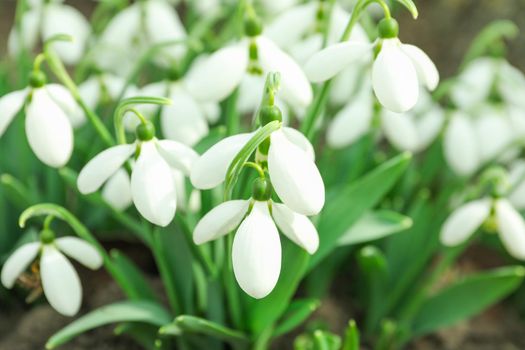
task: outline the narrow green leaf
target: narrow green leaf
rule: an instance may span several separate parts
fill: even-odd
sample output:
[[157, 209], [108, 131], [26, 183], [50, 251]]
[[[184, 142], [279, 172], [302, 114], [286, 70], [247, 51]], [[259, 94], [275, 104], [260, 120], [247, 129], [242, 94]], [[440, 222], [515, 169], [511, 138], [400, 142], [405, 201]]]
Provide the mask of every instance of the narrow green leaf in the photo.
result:
[[492, 270], [469, 276], [460, 281], [455, 283], [427, 299], [412, 322], [412, 330], [415, 335], [423, 335], [441, 328], [449, 326], [457, 322], [470, 317], [480, 312], [508, 295], [520, 285], [525, 275], [525, 268], [518, 266], [511, 266]]
[[159, 333], [164, 334], [177, 334], [178, 330], [182, 331], [184, 333], [192, 333], [210, 336], [233, 344], [247, 344], [249, 340], [246, 335], [241, 332], [231, 329], [214, 322], [209, 321], [205, 319], [187, 315], [183, 315], [178, 317], [171, 323], [161, 328]]
[[281, 123], [278, 121], [273, 121], [258, 130], [248, 142], [240, 151], [233, 160], [229, 167], [226, 175], [225, 188], [225, 193], [226, 199], [230, 197], [234, 186], [245, 163], [260, 144], [275, 131], [281, 127]]
[[418, 15], [418, 10], [415, 4], [412, 0], [395, 0], [397, 1], [403, 5], [404, 7], [408, 9], [414, 19], [417, 19]]
[[368, 211], [376, 205], [393, 186], [406, 168], [411, 158], [410, 153], [403, 153], [378, 166], [372, 171], [356, 181], [349, 184], [342, 188], [336, 189], [329, 197], [319, 219], [318, 230], [321, 239], [319, 248], [310, 261], [310, 269], [316, 265], [335, 248], [340, 237]]
[[276, 327], [273, 333], [273, 337], [277, 337], [282, 335], [291, 331], [297, 327], [301, 324], [319, 307], [320, 303], [319, 299], [299, 299], [292, 302], [283, 316], [281, 321]]
[[391, 235], [407, 229], [412, 226], [412, 219], [408, 217], [392, 211], [384, 210], [375, 211], [366, 213], [339, 238], [338, 242], [338, 246], [343, 246], [367, 242]]
[[148, 301], [124, 301], [101, 307], [79, 318], [52, 336], [46, 344], [46, 349], [52, 349], [65, 343], [77, 336], [89, 330], [105, 325], [120, 322], [141, 322], [157, 326], [161, 326], [168, 323], [171, 318], [170, 314], [161, 306], [156, 303]]
[[359, 350], [360, 348], [360, 338], [359, 331], [356, 324], [354, 320], [350, 320], [349, 323], [348, 327], [346, 328], [345, 333], [343, 345], [341, 350]]

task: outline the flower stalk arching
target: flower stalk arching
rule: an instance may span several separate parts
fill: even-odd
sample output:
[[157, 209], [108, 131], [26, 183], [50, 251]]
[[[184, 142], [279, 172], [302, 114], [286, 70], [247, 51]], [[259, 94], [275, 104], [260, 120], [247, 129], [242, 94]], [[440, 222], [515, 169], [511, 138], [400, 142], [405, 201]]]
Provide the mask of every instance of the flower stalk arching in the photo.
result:
[[[129, 111], [133, 112], [136, 111], [132, 106], [140, 104], [170, 105], [172, 102], [170, 99], [161, 97], [133, 97], [122, 100], [117, 107], [115, 111], [114, 118], [114, 126], [118, 144], [125, 144], [126, 142], [125, 127], [124, 129], [123, 121], [124, 115]], [[141, 120], [144, 124], [145, 121], [140, 113], [137, 112], [136, 114]]]
[[73, 41], [72, 37], [68, 35], [59, 34], [48, 39], [44, 44], [44, 52], [47, 64], [56, 77], [66, 86], [75, 100], [86, 114], [87, 117], [103, 141], [109, 146], [114, 145], [114, 140], [111, 134], [97, 114], [89, 108], [83, 100], [77, 86], [67, 71], [59, 57], [52, 48], [51, 43], [58, 41]]

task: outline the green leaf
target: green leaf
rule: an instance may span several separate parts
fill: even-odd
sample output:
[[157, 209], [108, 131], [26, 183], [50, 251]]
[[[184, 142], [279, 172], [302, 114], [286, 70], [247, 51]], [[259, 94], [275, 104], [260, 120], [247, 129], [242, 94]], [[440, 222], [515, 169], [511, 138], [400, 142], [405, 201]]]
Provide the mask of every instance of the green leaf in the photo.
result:
[[241, 332], [228, 328], [217, 323], [213, 322], [197, 317], [186, 315], [178, 316], [173, 322], [162, 327], [159, 331], [160, 334], [165, 334], [178, 335], [181, 333], [192, 333], [210, 336], [230, 343], [234, 345], [242, 344], [246, 345], [249, 341], [246, 335]]
[[418, 10], [415, 4], [412, 0], [395, 0], [400, 3], [404, 6], [404, 7], [408, 9], [414, 19], [417, 19], [418, 15]]
[[511, 266], [492, 270], [469, 276], [460, 281], [455, 283], [427, 299], [412, 322], [412, 330], [415, 335], [423, 335], [441, 328], [452, 325], [457, 322], [470, 317], [482, 311], [511, 293], [521, 284], [525, 275], [525, 268], [518, 266]]
[[368, 211], [378, 203], [393, 186], [404, 171], [409, 163], [411, 156], [409, 153], [403, 153], [382, 164], [360, 179], [334, 191], [327, 201], [319, 219], [318, 231], [321, 238], [319, 248], [310, 261], [310, 269], [316, 265], [335, 248], [340, 237]]
[[348, 327], [346, 328], [344, 338], [343, 345], [341, 350], [359, 350], [360, 348], [360, 336], [359, 331], [356, 324], [354, 320], [350, 320], [349, 323]]
[[303, 299], [301, 300], [295, 300], [291, 303], [286, 312], [282, 318], [281, 322], [277, 325], [273, 333], [273, 337], [277, 337], [282, 335], [291, 331], [297, 327], [303, 322], [319, 307], [320, 303], [319, 299]]
[[356, 244], [375, 240], [407, 229], [412, 226], [412, 219], [408, 217], [392, 211], [384, 210], [380, 210], [366, 213], [339, 238], [338, 242], [338, 246], [342, 246]]
[[171, 316], [163, 307], [156, 303], [148, 301], [124, 301], [101, 307], [79, 318], [52, 336], [46, 344], [46, 349], [52, 349], [65, 343], [77, 336], [89, 330], [105, 325], [120, 322], [140, 322], [154, 325], [159, 327], [170, 322]]
[[281, 127], [281, 123], [278, 121], [273, 121], [258, 130], [254, 135], [240, 151], [233, 160], [228, 169], [225, 182], [225, 197], [230, 198], [234, 186], [245, 163], [260, 144], [275, 131]]

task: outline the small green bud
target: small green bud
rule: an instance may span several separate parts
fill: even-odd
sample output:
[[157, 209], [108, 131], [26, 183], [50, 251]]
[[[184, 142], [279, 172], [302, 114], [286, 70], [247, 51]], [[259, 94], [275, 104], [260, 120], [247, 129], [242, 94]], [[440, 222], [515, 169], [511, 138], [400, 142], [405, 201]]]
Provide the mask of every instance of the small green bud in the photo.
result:
[[46, 76], [42, 71], [38, 70], [33, 70], [35, 71], [32, 71], [29, 77], [29, 85], [34, 88], [39, 88], [43, 86], [44, 86], [47, 80]]
[[45, 229], [40, 232], [40, 241], [44, 244], [48, 244], [52, 243], [55, 239], [55, 235], [54, 232], [48, 229]]
[[255, 15], [249, 15], [245, 17], [244, 22], [244, 30], [246, 35], [250, 37], [255, 37], [261, 34], [263, 30], [263, 24], [260, 18]]
[[151, 122], [147, 121], [146, 123], [142, 123], [137, 126], [136, 129], [136, 134], [137, 138], [141, 141], [148, 141], [152, 139], [155, 135], [155, 128], [153, 124]]
[[395, 38], [398, 36], [399, 32], [399, 26], [397, 21], [393, 18], [384, 18], [379, 22], [378, 27], [379, 37], [384, 39]]
[[168, 79], [172, 81], [176, 81], [180, 79], [181, 75], [180, 68], [177, 64], [172, 64], [169, 69], [167, 75], [168, 75]]
[[260, 201], [266, 201], [270, 199], [271, 198], [272, 190], [272, 186], [269, 180], [265, 178], [260, 178], [260, 177], [256, 179], [255, 179], [253, 183], [252, 192], [252, 196], [255, 200]]
[[255, 40], [251, 40], [249, 46], [249, 56], [250, 60], [254, 61], [258, 60], [258, 48], [256, 43]]
[[261, 107], [259, 114], [259, 120], [261, 124], [261, 126], [263, 126], [273, 121], [282, 121], [282, 113], [278, 107], [274, 105], [269, 106], [268, 104], [267, 106], [265, 106]]

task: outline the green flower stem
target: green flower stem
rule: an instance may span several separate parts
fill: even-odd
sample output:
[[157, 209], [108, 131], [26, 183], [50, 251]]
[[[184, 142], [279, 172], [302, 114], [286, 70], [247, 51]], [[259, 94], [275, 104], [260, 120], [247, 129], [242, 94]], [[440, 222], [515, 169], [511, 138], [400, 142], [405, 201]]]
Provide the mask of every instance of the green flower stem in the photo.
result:
[[81, 97], [77, 86], [70, 76], [63, 64], [51, 47], [50, 42], [65, 39], [60, 37], [56, 39], [52, 38], [48, 40], [44, 46], [44, 53], [48, 66], [55, 75], [68, 89], [77, 103], [82, 109], [90, 122], [98, 134], [107, 146], [112, 146], [115, 142], [111, 134], [98, 115], [87, 106]]
[[106, 269], [116, 281], [127, 296], [132, 299], [139, 296], [133, 287], [128, 281], [125, 275], [113, 262], [111, 258], [104, 248], [85, 226], [70, 212], [66, 209], [55, 204], [49, 203], [42, 203], [27, 208], [21, 215], [19, 221], [19, 226], [24, 228], [27, 220], [35, 216], [51, 216], [62, 220], [69, 224], [76, 235], [93, 245], [94, 247], [102, 257]]
[[238, 87], [227, 99], [225, 108], [226, 112], [225, 116], [226, 124], [227, 136], [235, 135], [235, 134], [239, 133], [240, 125], [240, 114], [236, 107], [239, 91]]
[[153, 242], [152, 250], [156, 263], [159, 269], [160, 274], [164, 285], [170, 306], [174, 314], [180, 314], [181, 310], [181, 303], [176, 288], [175, 289], [176, 283], [172, 272], [169, 267], [167, 258], [164, 251], [160, 235], [162, 234], [158, 228], [154, 228], [152, 234], [152, 244]]
[[246, 162], [244, 165], [244, 167], [249, 167], [255, 169], [258, 173], [261, 178], [265, 178], [265, 174], [263, 169], [262, 168], [258, 163], [252, 162]]
[[231, 318], [232, 323], [236, 329], [243, 329], [245, 326], [242, 316], [242, 311], [239, 293], [239, 288], [234, 276], [232, 258], [233, 234], [229, 234], [224, 238], [226, 242], [226, 253], [227, 261], [224, 267], [223, 274], [223, 283], [228, 303], [229, 315]]
[[[320, 88], [317, 92], [312, 105], [308, 110], [300, 129], [307, 137], [311, 141], [315, 138], [315, 124], [324, 109], [328, 99], [328, 92], [329, 94], [332, 78], [322, 84]], [[380, 4], [384, 12], [386, 18], [390, 18], [390, 11], [384, 0], [359, 0], [355, 6], [350, 19], [339, 41], [339, 42], [343, 42], [349, 39], [353, 29], [357, 23], [362, 13], [371, 3], [375, 2]]]

